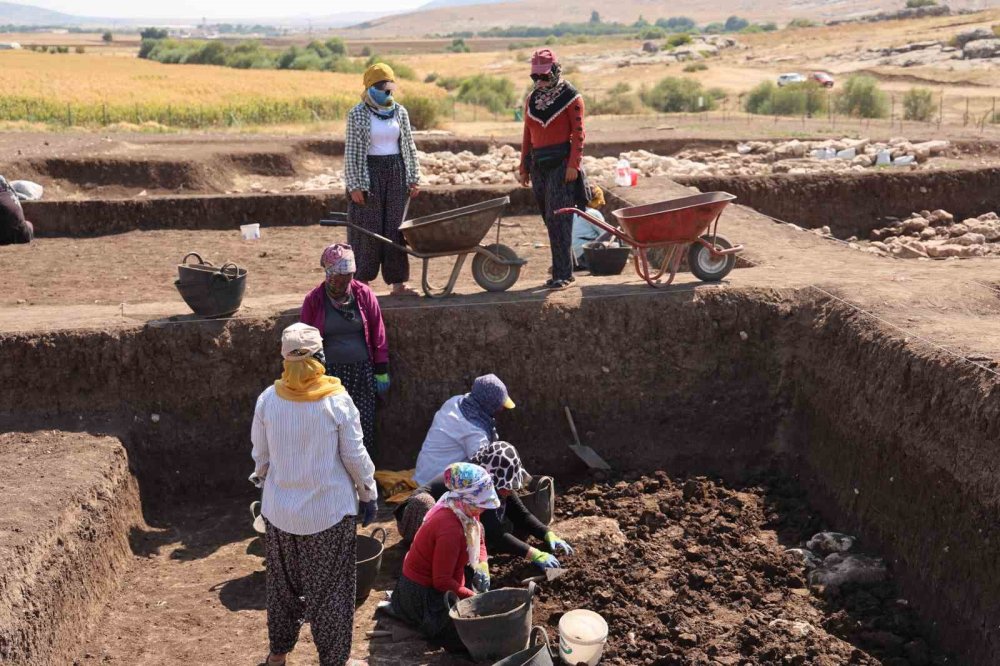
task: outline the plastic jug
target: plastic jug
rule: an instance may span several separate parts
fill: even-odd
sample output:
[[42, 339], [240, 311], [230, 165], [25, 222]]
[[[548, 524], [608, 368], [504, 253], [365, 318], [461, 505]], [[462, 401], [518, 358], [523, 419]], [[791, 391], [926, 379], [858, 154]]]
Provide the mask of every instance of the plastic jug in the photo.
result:
[[621, 158], [616, 165], [615, 184], [620, 187], [628, 187], [632, 185], [632, 180], [630, 163], [626, 158]]

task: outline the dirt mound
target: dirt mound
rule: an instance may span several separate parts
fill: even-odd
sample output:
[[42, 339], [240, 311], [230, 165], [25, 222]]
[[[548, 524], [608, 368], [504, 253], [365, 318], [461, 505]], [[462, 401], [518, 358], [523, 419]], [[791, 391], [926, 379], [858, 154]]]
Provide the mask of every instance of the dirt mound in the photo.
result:
[[235, 153], [224, 156], [220, 161], [224, 164], [229, 164], [237, 170], [246, 174], [277, 177], [289, 177], [297, 175], [297, 170], [289, 154], [278, 152], [250, 152], [248, 153]]
[[209, 170], [205, 164], [186, 160], [139, 160], [108, 158], [48, 158], [34, 165], [36, 171], [51, 178], [63, 180], [81, 187], [90, 188], [101, 186], [136, 187], [173, 190], [220, 190], [225, 188], [220, 175]]
[[[559, 500], [559, 517], [595, 516], [615, 519], [627, 539], [624, 547], [607, 538], [576, 538], [577, 553], [566, 558], [567, 574], [544, 586], [533, 620], [555, 631], [562, 613], [573, 608], [590, 608], [602, 614], [610, 625], [610, 636], [603, 663], [622, 666], [637, 664], [852, 664], [918, 664], [945, 663], [943, 656], [933, 655], [917, 629], [916, 617], [891, 583], [859, 587], [809, 589], [802, 564], [784, 550], [803, 541], [821, 526], [795, 486], [780, 481], [736, 490], [702, 477], [673, 480], [664, 472], [590, 487], [574, 486]], [[498, 566], [499, 582], [511, 583], [520, 576], [538, 573], [518, 562]], [[563, 535], [574, 542], [574, 534], [567, 531]]]

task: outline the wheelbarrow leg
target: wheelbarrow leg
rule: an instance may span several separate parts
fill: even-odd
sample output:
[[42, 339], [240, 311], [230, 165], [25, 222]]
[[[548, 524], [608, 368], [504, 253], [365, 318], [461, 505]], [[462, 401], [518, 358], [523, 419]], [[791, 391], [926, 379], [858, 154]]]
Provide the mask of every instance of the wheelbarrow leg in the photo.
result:
[[458, 254], [448, 282], [443, 289], [438, 289], [431, 285], [428, 278], [429, 258], [423, 258], [422, 277], [422, 288], [425, 295], [430, 298], [436, 298], [445, 297], [451, 294], [463, 267], [466, 259], [469, 253]]

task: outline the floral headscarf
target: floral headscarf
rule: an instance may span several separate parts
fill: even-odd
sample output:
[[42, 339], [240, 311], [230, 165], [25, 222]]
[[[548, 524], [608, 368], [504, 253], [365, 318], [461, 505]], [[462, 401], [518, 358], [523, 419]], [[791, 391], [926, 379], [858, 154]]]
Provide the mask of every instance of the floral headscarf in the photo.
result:
[[485, 510], [499, 508], [500, 501], [495, 491], [491, 476], [484, 468], [463, 462], [450, 465], [444, 472], [444, 482], [448, 492], [444, 493], [434, 506], [425, 516], [424, 523], [440, 510], [449, 509], [456, 515], [462, 525], [466, 540], [469, 566], [474, 567], [480, 560], [480, 549], [483, 537], [481, 523], [474, 514], [473, 509]]
[[327, 276], [354, 273], [356, 269], [355, 255], [351, 245], [338, 243], [329, 246], [324, 250], [321, 259], [321, 265], [325, 270]]

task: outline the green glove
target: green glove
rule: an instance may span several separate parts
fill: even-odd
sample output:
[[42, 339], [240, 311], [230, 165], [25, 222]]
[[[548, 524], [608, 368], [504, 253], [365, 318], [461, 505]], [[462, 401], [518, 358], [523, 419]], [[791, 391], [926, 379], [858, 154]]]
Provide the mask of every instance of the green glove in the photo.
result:
[[389, 390], [390, 384], [390, 378], [388, 373], [375, 374], [377, 394], [384, 395]]
[[550, 568], [561, 568], [559, 561], [551, 554], [534, 548], [530, 548], [526, 557], [536, 565], [543, 569]]
[[554, 553], [561, 549], [564, 554], [572, 555], [574, 551], [572, 547], [564, 540], [551, 530], [545, 533], [545, 540], [549, 547]]

